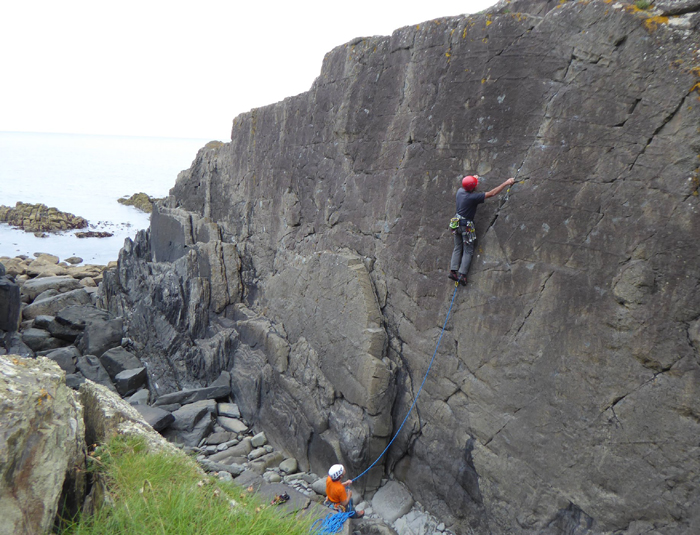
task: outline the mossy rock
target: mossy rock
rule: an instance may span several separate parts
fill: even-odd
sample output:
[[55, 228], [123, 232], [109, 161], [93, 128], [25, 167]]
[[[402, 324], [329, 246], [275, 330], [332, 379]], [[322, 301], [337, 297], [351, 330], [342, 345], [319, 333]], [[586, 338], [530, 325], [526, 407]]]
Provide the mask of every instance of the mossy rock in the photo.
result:
[[144, 193], [140, 192], [142, 193], [137, 193], [128, 198], [125, 197], [118, 199], [118, 202], [125, 205], [132, 206], [146, 213], [151, 213], [153, 208], [153, 203], [154, 203], [162, 199], [153, 198]]
[[54, 232], [65, 230], [86, 228], [89, 222], [84, 218], [60, 211], [54, 207], [49, 208], [45, 205], [40, 203], [36, 204], [17, 202], [14, 208], [4, 206], [0, 206], [0, 221], [15, 227], [20, 228], [27, 232]]

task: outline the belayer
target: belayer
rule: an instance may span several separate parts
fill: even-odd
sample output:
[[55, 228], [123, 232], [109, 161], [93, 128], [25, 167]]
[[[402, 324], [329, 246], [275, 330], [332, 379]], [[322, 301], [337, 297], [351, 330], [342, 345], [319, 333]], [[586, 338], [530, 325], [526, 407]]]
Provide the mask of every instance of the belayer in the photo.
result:
[[462, 187], [456, 192], [456, 216], [451, 219], [450, 226], [454, 235], [454, 248], [452, 253], [449, 278], [463, 285], [467, 283], [467, 274], [474, 251], [476, 236], [474, 224], [474, 219], [478, 205], [482, 203], [487, 199], [499, 194], [502, 190], [515, 182], [515, 178], [510, 178], [495, 188], [485, 193], [476, 192], [479, 179], [478, 175], [466, 176], [462, 179]]
[[339, 481], [346, 472], [342, 464], [335, 464], [329, 469], [326, 484], [327, 505], [335, 509], [343, 512], [354, 513], [354, 518], [362, 518], [364, 515], [364, 511], [355, 510], [352, 498], [352, 491], [345, 488], [353, 482], [349, 479], [344, 482]]

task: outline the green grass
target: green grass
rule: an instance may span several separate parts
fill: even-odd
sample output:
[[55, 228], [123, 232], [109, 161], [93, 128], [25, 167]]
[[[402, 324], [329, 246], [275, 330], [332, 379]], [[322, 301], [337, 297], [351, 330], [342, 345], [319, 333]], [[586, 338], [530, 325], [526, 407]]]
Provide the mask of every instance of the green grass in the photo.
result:
[[646, 10], [650, 8], [651, 4], [652, 3], [648, 0], [636, 0], [635, 5], [638, 9], [642, 10]]
[[312, 520], [298, 516], [283, 517], [275, 507], [262, 503], [248, 490], [201, 475], [192, 459], [184, 456], [148, 453], [143, 440], [116, 436], [107, 446], [100, 446], [90, 457], [90, 470], [94, 478], [101, 479], [106, 483], [110, 499], [91, 517], [84, 517], [67, 523], [61, 531], [62, 535], [119, 535], [148, 533], [154, 535], [231, 535], [270, 535], [275, 534], [308, 535]]

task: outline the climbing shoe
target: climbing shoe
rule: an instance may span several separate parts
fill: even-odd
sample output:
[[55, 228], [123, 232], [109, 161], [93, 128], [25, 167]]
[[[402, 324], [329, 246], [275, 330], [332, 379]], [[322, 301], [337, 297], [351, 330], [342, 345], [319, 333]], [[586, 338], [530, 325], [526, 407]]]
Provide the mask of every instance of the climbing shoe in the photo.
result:
[[459, 275], [456, 271], [452, 270], [451, 270], [448, 276], [448, 278], [452, 280], [457, 281], [459, 280]]
[[364, 511], [362, 510], [355, 510], [354, 513], [353, 518], [358, 519], [363, 518], [364, 516]]
[[467, 278], [466, 275], [460, 273], [459, 276], [458, 281], [460, 285], [466, 286], [467, 282]]

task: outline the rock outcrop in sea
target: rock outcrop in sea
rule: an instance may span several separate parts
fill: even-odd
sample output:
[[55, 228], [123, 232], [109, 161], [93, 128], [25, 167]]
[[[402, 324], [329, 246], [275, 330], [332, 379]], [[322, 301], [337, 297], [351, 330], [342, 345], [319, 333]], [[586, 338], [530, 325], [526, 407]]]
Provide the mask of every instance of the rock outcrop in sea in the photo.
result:
[[42, 203], [34, 204], [17, 202], [15, 207], [4, 206], [0, 205], [0, 221], [28, 232], [42, 233], [43, 232], [56, 232], [68, 230], [87, 228], [88, 222], [84, 218], [65, 212], [63, 212], [54, 207], [48, 207]]
[[[227, 379], [242, 422], [265, 435], [267, 446], [296, 461], [301, 471], [323, 474], [332, 463], [342, 462], [354, 478], [376, 460], [406, 417], [439, 339], [441, 344], [415, 409], [384, 457], [353, 485], [366, 500], [397, 484], [454, 533], [529, 534], [688, 534], [700, 531], [698, 438], [700, 426], [700, 254], [697, 245], [700, 169], [700, 0], [663, 0], [644, 10], [629, 1], [508, 0], [479, 15], [439, 19], [400, 29], [388, 37], [359, 38], [326, 54], [321, 73], [309, 91], [234, 118], [231, 143], [204, 147], [152, 215], [150, 229], [125, 242], [116, 269], [106, 271], [95, 303], [123, 323], [123, 347], [145, 367], [150, 401], [219, 387]], [[508, 193], [488, 200], [477, 213], [477, 253], [466, 288], [457, 288], [446, 278], [453, 239], [447, 228], [462, 175], [479, 173], [486, 191], [512, 175], [518, 180]], [[212, 404], [200, 399], [177, 441], [192, 441], [214, 420]]]

